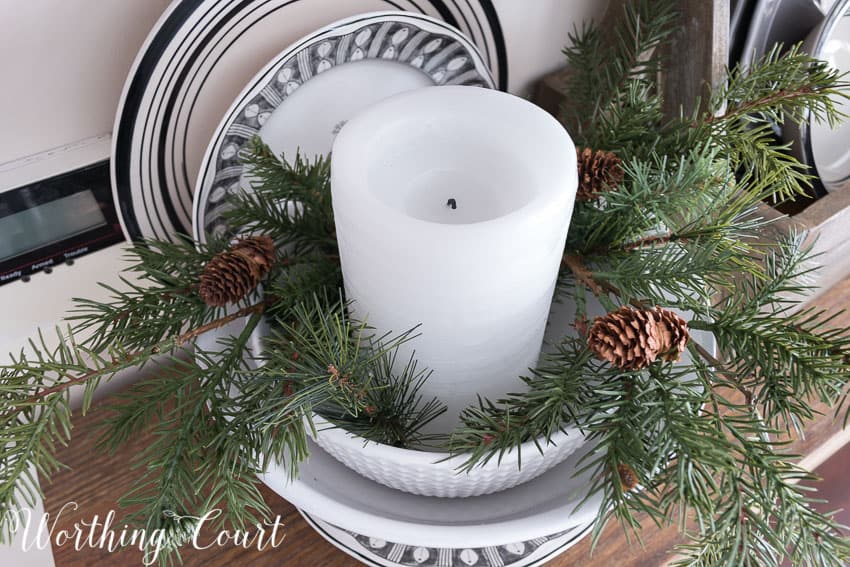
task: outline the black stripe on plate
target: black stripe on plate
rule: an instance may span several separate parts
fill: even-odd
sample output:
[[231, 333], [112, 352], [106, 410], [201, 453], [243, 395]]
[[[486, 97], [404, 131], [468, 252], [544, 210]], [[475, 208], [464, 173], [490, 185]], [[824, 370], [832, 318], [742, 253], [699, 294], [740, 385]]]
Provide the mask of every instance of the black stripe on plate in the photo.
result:
[[[240, 22], [246, 17], [267, 4], [258, 5], [255, 8], [234, 22], [232, 15], [227, 17], [215, 29], [203, 36], [203, 43], [195, 43], [190, 65], [183, 66], [184, 71], [179, 78], [180, 84], [186, 83], [187, 87], [183, 91], [175, 87], [169, 100], [169, 112], [173, 112], [176, 105], [176, 117], [183, 115], [187, 99], [186, 93], [194, 86], [198, 75], [204, 67], [208, 54], [197, 67], [190, 78], [186, 81], [187, 68], [198, 59], [202, 50], [215, 38], [209, 36], [220, 30], [224, 24], [233, 24], [221, 35], [226, 35], [232, 27]], [[176, 192], [181, 207], [190, 219], [194, 219], [194, 211], [185, 208], [182, 196], [188, 192], [190, 197], [188, 207], [192, 209], [192, 198], [195, 186], [190, 182], [187, 167], [187, 132], [185, 128], [175, 128], [175, 131], [182, 132], [182, 144], [174, 144], [174, 135], [168, 140], [172, 143], [169, 163], [172, 177], [178, 189], [184, 189]], [[176, 126], [187, 125], [191, 122], [194, 105], [196, 99], [192, 99], [192, 103], [184, 121], [178, 122]], [[210, 72], [206, 75], [198, 88], [199, 92]], [[222, 41], [222, 37], [218, 37], [213, 48]], [[241, 8], [231, 10], [231, 14], [238, 12]], [[183, 162], [179, 169], [175, 166], [179, 162]], [[288, 2], [279, 7], [284, 7], [293, 2]], [[182, 186], [177, 182], [182, 179]], [[181, 153], [182, 151], [182, 159], [178, 159]], [[160, 164], [163, 169], [166, 164]]]
[[[174, 101], [186, 79], [187, 71], [198, 57], [202, 49], [209, 42], [209, 38], [214, 35], [227, 24], [232, 16], [251, 4], [251, 0], [244, 0], [234, 6], [232, 10], [209, 29], [204, 31], [203, 42], [192, 44], [192, 48], [181, 67], [183, 71], [171, 82], [173, 86], [170, 90], [170, 96], [164, 105], [160, 106], [157, 118], [157, 122], [165, 126], [165, 133], [170, 131], [169, 125], [174, 111]], [[168, 188], [170, 184], [168, 183], [165, 159], [159, 159], [156, 164], [155, 171], [158, 184], [162, 192], [162, 198], [165, 205], [166, 212], [173, 225], [183, 232], [191, 234], [191, 226], [186, 227], [177, 214]], [[166, 135], [162, 135], [157, 141], [158, 155], [166, 156]], [[192, 216], [190, 211], [186, 210], [182, 203], [179, 204], [190, 220]], [[187, 181], [186, 188], [192, 190]], [[172, 174], [174, 172], [172, 159]], [[185, 163], [183, 169], [185, 175]]]
[[498, 88], [503, 91], [508, 91], [508, 78], [509, 74], [508, 63], [507, 48], [504, 35], [496, 9], [491, 0], [479, 0], [481, 6], [487, 18], [493, 36], [497, 54], [497, 59], [499, 72], [498, 79]]
[[113, 156], [115, 183], [113, 194], [121, 214], [124, 225], [129, 237], [135, 241], [144, 237], [137, 221], [133, 204], [132, 189], [130, 185], [130, 170], [121, 155], [130, 156], [133, 133], [144, 92], [144, 88], [151, 79], [151, 75], [166, 47], [188, 17], [203, 0], [187, 0], [177, 5], [158, 31], [146, 50], [135, 71], [122, 106], [122, 112], [115, 135], [115, 155]]

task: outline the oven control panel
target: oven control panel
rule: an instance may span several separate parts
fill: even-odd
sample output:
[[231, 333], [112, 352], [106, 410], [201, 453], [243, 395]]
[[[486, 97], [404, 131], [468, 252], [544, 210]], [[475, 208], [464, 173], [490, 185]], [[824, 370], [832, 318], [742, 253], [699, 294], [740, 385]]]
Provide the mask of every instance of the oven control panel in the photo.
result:
[[27, 281], [34, 273], [42, 271], [50, 273], [56, 266], [73, 263], [77, 258], [120, 242], [124, 239], [112, 199], [108, 161], [101, 161], [80, 168], [0, 192], [0, 286], [18, 280]]

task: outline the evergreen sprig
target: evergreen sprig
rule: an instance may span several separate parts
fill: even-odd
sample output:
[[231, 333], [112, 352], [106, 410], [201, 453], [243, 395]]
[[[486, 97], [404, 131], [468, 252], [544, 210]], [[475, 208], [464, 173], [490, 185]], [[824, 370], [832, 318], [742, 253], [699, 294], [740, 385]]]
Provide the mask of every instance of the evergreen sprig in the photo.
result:
[[[797, 457], [788, 453], [789, 434], [814, 417], [813, 400], [840, 408], [849, 378], [848, 328], [836, 325], [835, 314], [798, 306], [810, 290], [811, 257], [798, 235], [767, 245], [758, 236], [767, 222], [758, 215], [758, 207], [765, 198], [781, 199], [804, 193], [810, 174], [773, 138], [772, 123], [783, 119], [838, 121], [836, 100], [847, 95], [838, 73], [794, 48], [783, 54], [777, 48], [748, 70], [731, 69], [727, 82], [713, 93], [707, 109], [692, 116], [663, 117], [655, 77], [641, 74], [628, 49], [663, 37], [671, 22], [664, 16], [638, 22], [636, 14], [653, 6], [637, 1], [624, 15], [624, 30], [646, 29], [644, 38], [631, 37], [617, 61], [603, 61], [619, 48], [600, 49], [600, 31], [583, 30], [567, 54], [574, 68], [565, 99], [564, 122], [576, 125], [576, 118], [592, 116], [575, 129], [580, 144], [616, 153], [623, 161], [624, 181], [597, 201], [577, 203], [565, 253], [559, 294], [577, 306], [576, 328], [582, 329], [588, 296], [594, 296], [609, 312], [626, 303], [642, 309], [657, 305], [688, 311], [690, 329], [712, 333], [720, 357], [691, 340], [688, 360], [677, 365], [659, 361], [642, 371], [624, 372], [592, 358], [581, 340], [566, 338], [555, 366], [590, 388], [573, 383], [565, 400], [562, 374], [534, 372], [527, 393], [485, 402], [464, 414], [465, 425], [451, 439], [456, 451], [468, 453], [467, 469], [498, 455], [508, 447], [546, 434], [551, 428], [527, 418], [530, 399], [535, 409], [558, 405], [565, 423], [576, 423], [598, 447], [581, 465], [594, 479], [591, 491], [604, 499], [594, 537], [613, 518], [637, 534], [642, 512], [662, 526], [674, 521], [693, 543], [681, 547], [681, 565], [778, 565], [786, 556], [796, 565], [842, 565], [850, 556], [850, 546], [831, 516], [815, 512], [811, 495], [798, 484], [812, 476], [794, 464]], [[613, 75], [584, 64], [598, 57], [597, 65], [621, 71]], [[600, 102], [589, 95], [613, 90], [620, 94]]]
[[[569, 36], [570, 46], [563, 51], [571, 68], [578, 70], [592, 69], [593, 73], [581, 73], [581, 80], [570, 80], [565, 94], [570, 103], [562, 108], [563, 117], [575, 138], [592, 147], [619, 149], [631, 145], [635, 138], [632, 134], [641, 132], [660, 117], [660, 98], [652, 96], [652, 82], [663, 64], [662, 47], [676, 28], [675, 3], [669, 0], [623, 3], [624, 14], [615, 28], [604, 31], [590, 24]], [[609, 127], [604, 129], [596, 128], [601, 120]], [[639, 136], [642, 148], [645, 137]], [[649, 104], [654, 99], [659, 105]], [[618, 144], [610, 143], [618, 139]]]
[[[80, 299], [69, 318], [74, 327], [57, 333], [56, 348], [41, 336], [0, 369], [0, 414], [3, 420], [4, 449], [0, 457], [0, 518], [5, 542], [10, 540], [15, 511], [41, 493], [35, 473], [47, 479], [62, 466], [53, 454], [71, 438], [71, 387], [84, 387], [82, 412], [90, 410], [95, 388], [124, 369], [152, 364], [160, 367], [151, 379], [134, 385], [104, 406], [98, 447], [113, 452], [143, 430], [152, 430], [153, 441], [134, 461], [143, 474], [120, 503], [137, 509], [127, 520], [151, 530], [165, 529], [168, 545], [161, 559], [169, 563], [185, 539], [189, 519], [221, 506], [225, 511], [215, 525], [250, 526], [269, 514], [258, 491], [256, 475], [276, 460], [287, 465], [292, 475], [309, 453], [307, 437], [315, 432], [313, 411], [323, 413], [332, 423], [345, 424], [368, 439], [409, 447], [427, 441], [420, 428], [443, 410], [436, 400], [423, 402], [417, 394], [427, 373], [412, 362], [399, 374], [392, 372], [395, 348], [410, 336], [373, 337], [366, 327], [349, 321], [339, 292], [342, 282], [332, 223], [326, 160], [285, 162], [268, 160], [267, 147], [257, 144], [252, 159], [268, 182], [238, 202], [231, 214], [235, 222], [265, 210], [264, 223], [253, 223], [248, 230], [260, 233], [283, 217], [290, 219], [282, 238], [296, 243], [284, 247], [263, 284], [262, 294], [251, 294], [227, 309], [208, 307], [198, 295], [198, 280], [204, 265], [228, 246], [226, 240], [214, 239], [204, 246], [183, 238], [175, 243], [148, 241], [131, 248], [132, 265], [121, 289], [109, 288], [112, 298], [104, 303]], [[196, 347], [200, 336], [240, 322], [245, 326], [237, 337], [224, 338], [209, 352]], [[276, 330], [261, 353], [251, 351], [253, 330], [270, 325]], [[331, 219], [330, 224], [316, 225], [318, 218]], [[290, 360], [291, 352], [300, 352], [300, 360]], [[329, 371], [339, 368], [338, 380]]]
[[306, 253], [337, 254], [337, 248], [330, 190], [330, 160], [323, 157], [310, 161], [298, 154], [282, 168], [281, 160], [258, 138], [253, 138], [243, 153], [246, 173], [251, 185], [250, 191], [235, 195], [230, 209], [223, 213], [223, 218], [235, 233], [257, 232], [274, 236], [278, 243], [295, 256], [301, 257]]

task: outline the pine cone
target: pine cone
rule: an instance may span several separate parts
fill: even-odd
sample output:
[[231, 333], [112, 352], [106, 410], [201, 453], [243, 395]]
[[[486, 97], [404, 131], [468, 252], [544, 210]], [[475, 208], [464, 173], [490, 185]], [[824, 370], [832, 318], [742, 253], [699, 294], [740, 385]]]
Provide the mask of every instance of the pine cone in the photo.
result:
[[590, 147], [582, 150], [576, 148], [579, 183], [578, 181], [577, 200], [582, 201], [593, 201], [602, 193], [607, 190], [614, 190], [622, 182], [624, 175], [620, 159], [614, 153], [598, 150], [594, 153]]
[[270, 236], [258, 236], [238, 240], [232, 247], [232, 252], [243, 254], [250, 258], [265, 274], [270, 270], [276, 256], [276, 252], [274, 242]]
[[655, 361], [658, 355], [661, 344], [661, 332], [652, 311], [635, 309], [628, 306], [623, 307], [603, 317], [597, 317], [588, 334], [588, 345], [598, 358], [606, 360], [616, 367], [628, 371], [643, 369]]
[[588, 347], [600, 358], [623, 370], [632, 371], [645, 368], [657, 360], [659, 356], [666, 361], [678, 360], [689, 339], [687, 323], [673, 312], [656, 307], [650, 310], [635, 309], [629, 306], [625, 306], [603, 317], [597, 317], [588, 334]]
[[241, 239], [232, 245], [229, 250], [217, 254], [206, 264], [200, 277], [199, 294], [207, 305], [220, 307], [240, 300], [253, 290], [268, 273], [275, 259], [275, 249], [273, 240], [268, 235]]

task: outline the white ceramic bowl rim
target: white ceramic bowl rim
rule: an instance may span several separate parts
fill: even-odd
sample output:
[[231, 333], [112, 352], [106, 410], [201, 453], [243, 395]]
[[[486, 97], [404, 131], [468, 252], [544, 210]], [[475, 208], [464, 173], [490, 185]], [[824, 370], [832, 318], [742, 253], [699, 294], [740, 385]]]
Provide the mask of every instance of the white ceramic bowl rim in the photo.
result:
[[[395, 461], [403, 460], [408, 463], [415, 464], [431, 464], [453, 468], [461, 466], [468, 457], [469, 453], [457, 453], [453, 455], [447, 452], [438, 452], [424, 451], [397, 447], [368, 440], [351, 433], [343, 428], [332, 425], [319, 415], [314, 414], [314, 421], [320, 436], [329, 436], [329, 441], [338, 445], [351, 445], [353, 441], [362, 443], [363, 449], [378, 458]], [[556, 446], [567, 438], [571, 431], [576, 435], [581, 435], [576, 427], [565, 427], [563, 431], [558, 431], [548, 439], [544, 435], [534, 440], [527, 441], [518, 446], [505, 451], [500, 459], [498, 454], [481, 467], [489, 467], [498, 466], [500, 460], [504, 461], [531, 451], [539, 453], [541, 448], [545, 452], [546, 448]]]

